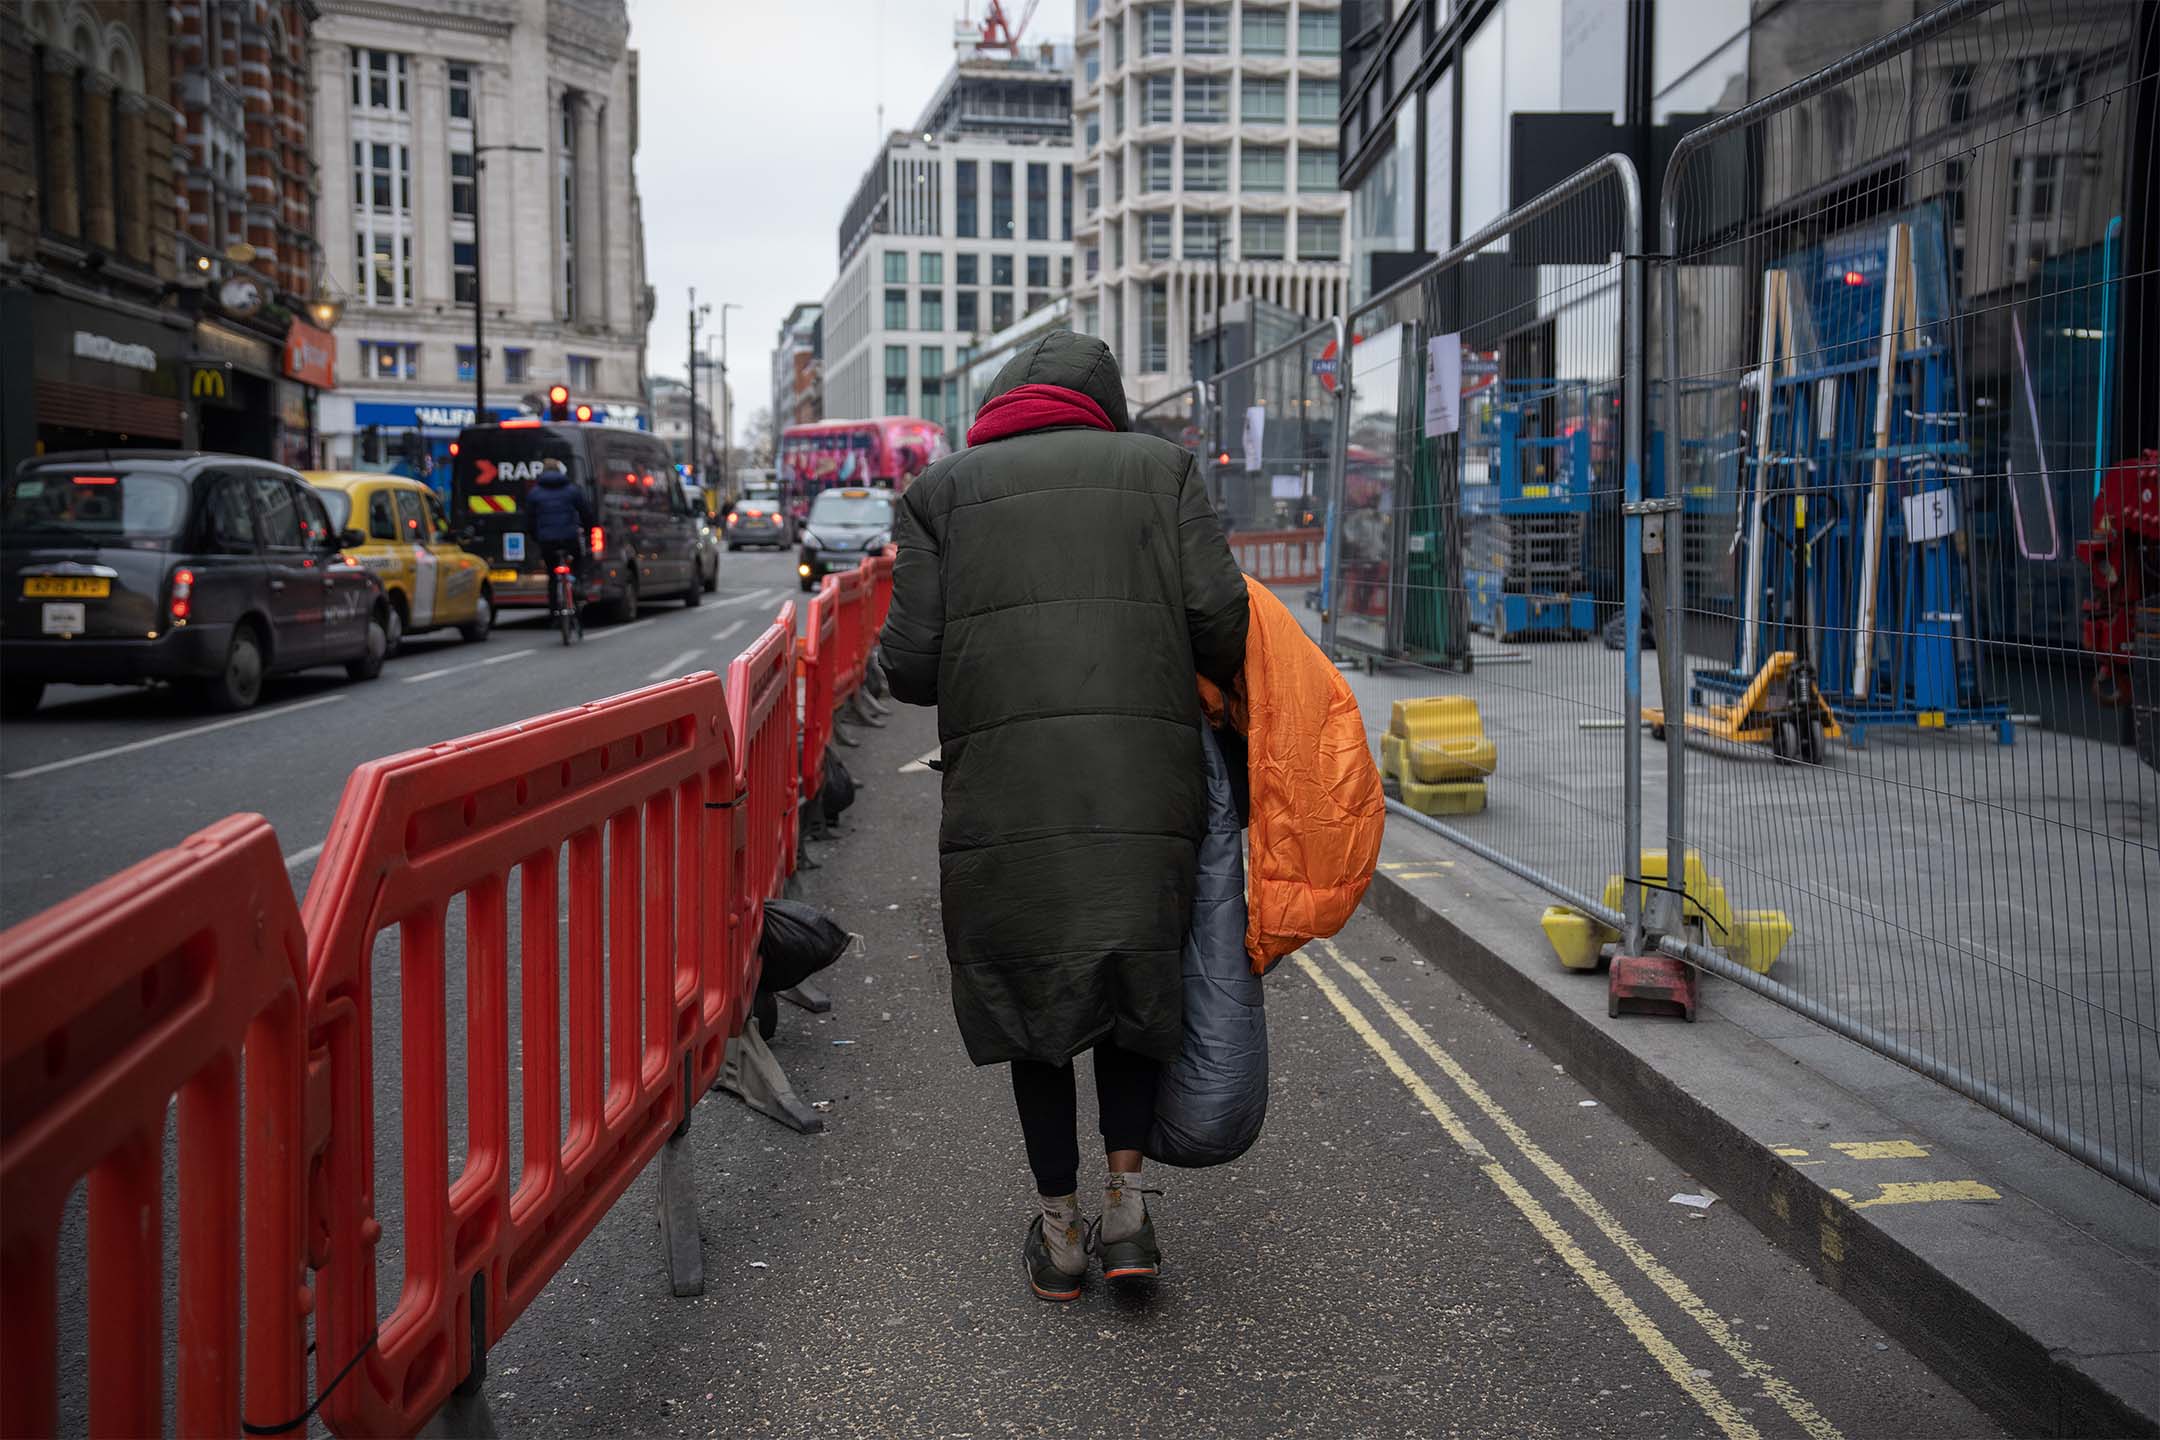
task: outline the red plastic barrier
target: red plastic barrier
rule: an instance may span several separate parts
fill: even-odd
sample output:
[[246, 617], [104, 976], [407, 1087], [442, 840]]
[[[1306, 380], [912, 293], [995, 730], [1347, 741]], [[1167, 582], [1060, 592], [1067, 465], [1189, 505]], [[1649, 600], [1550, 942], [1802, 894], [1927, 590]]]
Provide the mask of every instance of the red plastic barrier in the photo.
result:
[[794, 698], [795, 611], [792, 603], [783, 606], [776, 621], [730, 664], [726, 685], [728, 722], [733, 732], [737, 802], [734, 811], [736, 865], [731, 943], [736, 958], [738, 1016], [748, 1013], [759, 974], [758, 946], [765, 900], [779, 894], [796, 858], [799, 815], [796, 803], [799, 767]]
[[862, 564], [833, 574], [838, 658], [835, 663], [833, 690], [835, 704], [845, 703], [861, 684], [871, 637], [866, 624], [867, 614], [865, 602], [870, 584], [869, 577]]
[[[310, 1179], [318, 1248], [317, 1365], [325, 1376], [365, 1354], [322, 1411], [339, 1433], [412, 1433], [471, 1371], [474, 1339], [490, 1345], [508, 1329], [665, 1141], [712, 1079], [746, 1009], [737, 953], [728, 943], [737, 770], [722, 683], [707, 672], [495, 731], [366, 764], [349, 779], [306, 901], [309, 1040], [329, 1124]], [[404, 1284], [378, 1333], [373, 956], [379, 935], [397, 931]], [[514, 884], [519, 915], [519, 1061], [510, 1053], [510, 911]], [[452, 1173], [449, 1075], [464, 1074], [464, 1165]], [[458, 898], [464, 908], [464, 975], [446, 972], [446, 933]], [[511, 1171], [510, 1095], [521, 1094], [522, 1169]], [[464, 1034], [449, 1033], [447, 991], [462, 982]], [[559, 954], [559, 915], [567, 906], [567, 947]], [[567, 1096], [561, 1034], [568, 1023]]]
[[890, 547], [869, 561], [872, 577], [873, 597], [871, 606], [870, 643], [874, 648], [877, 637], [889, 615], [893, 586], [893, 570], [896, 552]]
[[1324, 564], [1323, 531], [1316, 529], [1287, 531], [1232, 533], [1227, 539], [1240, 569], [1265, 584], [1319, 583]]
[[280, 1425], [306, 1410], [303, 1178], [304, 1075], [301, 924], [274, 832], [259, 815], [234, 815], [0, 935], [0, 1430], [5, 1435], [49, 1435], [84, 1422], [56, 1414], [58, 1234], [71, 1191], [87, 1177], [87, 1243], [64, 1262], [87, 1267], [88, 1434], [159, 1435], [165, 1378], [165, 1137], [169, 1102], [177, 1096], [177, 1434], [240, 1435], [242, 1423]]
[[834, 668], [837, 658], [837, 607], [834, 591], [836, 580], [829, 575], [811, 601], [798, 660], [800, 711], [800, 801], [810, 803], [818, 796], [824, 783], [826, 749], [832, 737], [835, 711]]

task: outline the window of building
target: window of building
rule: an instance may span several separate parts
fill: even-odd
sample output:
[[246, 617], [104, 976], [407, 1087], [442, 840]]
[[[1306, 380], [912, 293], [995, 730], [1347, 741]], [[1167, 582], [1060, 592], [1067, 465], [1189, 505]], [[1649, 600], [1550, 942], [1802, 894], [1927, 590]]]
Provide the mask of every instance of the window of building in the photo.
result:
[[461, 382], [470, 383], [475, 379], [476, 355], [475, 347], [468, 345], [457, 345], [456, 350], [456, 365], [457, 379]]
[[1185, 147], [1184, 185], [1186, 190], [1204, 192], [1222, 191], [1228, 188], [1229, 170], [1229, 147], [1225, 144], [1204, 145], [1188, 142]]
[[993, 161], [991, 165], [991, 222], [990, 235], [994, 238], [1009, 238], [1015, 234], [1013, 163], [1008, 161]]
[[1230, 117], [1229, 80], [1226, 76], [1188, 74], [1185, 78], [1185, 98], [1184, 119], [1190, 123], [1226, 123]]
[[1114, 139], [1120, 135], [1125, 127], [1125, 92], [1122, 86], [1112, 86], [1107, 90], [1104, 112], [1107, 116], [1109, 134]]
[[1125, 264], [1125, 227], [1122, 221], [1109, 226], [1109, 235], [1111, 246], [1111, 266], [1113, 270], [1122, 269]]
[[1332, 10], [1303, 10], [1299, 16], [1299, 37], [1298, 48], [1300, 56], [1334, 56], [1340, 52], [1339, 14]]
[[908, 409], [908, 351], [906, 346], [886, 346], [885, 351], [884, 410], [887, 415], [905, 415]]
[[991, 260], [991, 284], [996, 287], [1011, 287], [1014, 283], [1014, 261], [1012, 255], [992, 255]]
[[887, 288], [884, 293], [884, 313], [883, 328], [890, 330], [905, 330], [908, 326], [908, 291], [903, 288]]
[[1060, 257], [1060, 285], [1068, 290], [1071, 286], [1073, 279], [1073, 257], [1068, 253]]
[[1286, 16], [1280, 11], [1247, 8], [1242, 15], [1241, 48], [1245, 55], [1283, 55], [1287, 48], [1287, 29]]
[[1249, 75], [1242, 77], [1241, 119], [1247, 123], [1280, 124], [1286, 122], [1286, 83], [1281, 79], [1260, 77]]
[[454, 300], [458, 305], [471, 306], [478, 302], [478, 268], [477, 245], [475, 241], [460, 240], [452, 242], [452, 261]]
[[944, 330], [944, 299], [942, 289], [930, 289], [920, 292], [918, 304], [919, 329], [934, 332]]
[[1429, 252], [1440, 252], [1452, 245], [1452, 188], [1455, 172], [1453, 149], [1453, 69], [1445, 69], [1425, 91], [1425, 168], [1422, 248]]
[[1185, 52], [1190, 55], [1227, 55], [1229, 48], [1229, 14], [1226, 8], [1199, 6], [1188, 0], [1185, 17]]
[[1174, 189], [1173, 146], [1166, 142], [1141, 146], [1139, 159], [1142, 167], [1141, 193], [1163, 193]]
[[1062, 165], [1060, 169], [1061, 187], [1061, 231], [1060, 238], [1068, 242], [1072, 239], [1073, 223], [1073, 197], [1074, 193], [1073, 172], [1071, 165]]
[[1045, 255], [1032, 255], [1027, 257], [1026, 266], [1027, 286], [1034, 288], [1048, 287], [1049, 282], [1049, 257]]
[[388, 228], [363, 228], [355, 233], [355, 293], [363, 304], [377, 306], [398, 306], [410, 303], [412, 292], [411, 257], [412, 240], [410, 234]]
[[972, 238], [978, 236], [978, 164], [971, 160], [955, 161], [955, 222], [956, 234], [961, 237]]
[[1168, 351], [1168, 298], [1166, 281], [1158, 280], [1149, 283], [1144, 295], [1143, 336], [1141, 367], [1143, 373], [1162, 373], [1167, 369]]
[[451, 118], [457, 120], [469, 120], [473, 118], [473, 91], [471, 66], [453, 65], [448, 68], [448, 105]]
[[1242, 189], [1250, 191], [1281, 192], [1286, 188], [1286, 155], [1283, 147], [1247, 143], [1242, 146], [1240, 182]]
[[1090, 280], [1095, 279], [1099, 273], [1101, 253], [1099, 247], [1090, 247], [1084, 253], [1084, 262], [1083, 275]]
[[1339, 259], [1341, 255], [1341, 221], [1334, 217], [1300, 216], [1298, 222], [1298, 258], [1302, 260], [1326, 260]]
[[1332, 148], [1301, 146], [1298, 152], [1298, 190], [1303, 191], [1330, 191], [1338, 189], [1338, 153]]
[[1124, 22], [1120, 20], [1110, 25], [1111, 53], [1111, 68], [1115, 70], [1124, 67], [1126, 57]]
[[1092, 88], [1098, 83], [1100, 75], [1100, 55], [1091, 51], [1087, 56], [1083, 64], [1084, 85], [1088, 88]]
[[527, 381], [531, 372], [531, 351], [527, 348], [513, 347], [503, 350], [504, 368], [504, 378], [506, 382], [517, 383]]
[[1027, 238], [1033, 240], [1046, 240], [1050, 238], [1050, 208], [1049, 183], [1050, 166], [1046, 163], [1029, 163], [1026, 168], [1026, 212]]
[[1106, 194], [1110, 203], [1116, 203], [1124, 193], [1122, 156], [1114, 153], [1105, 158], [1102, 171], [1106, 185]]
[[475, 213], [475, 156], [470, 152], [453, 151], [450, 157], [451, 183], [451, 208], [453, 216], [471, 218]]
[[[1298, 116], [1300, 124], [1318, 124], [1333, 125], [1337, 123], [1339, 104], [1339, 86], [1335, 80], [1300, 76], [1298, 87]], [[1312, 18], [1310, 12], [1300, 19]]]
[[1167, 4], [1157, 4], [1143, 7], [1136, 13], [1140, 34], [1140, 52], [1144, 55], [1165, 55], [1173, 52], [1173, 7]]
[[1031, 291], [1026, 293], [1026, 301], [1023, 313], [1033, 313], [1049, 305], [1051, 298], [1050, 291]]
[[955, 329], [965, 333], [976, 333], [979, 329], [979, 291], [965, 289], [955, 292]]
[[1010, 326], [1014, 320], [1014, 295], [1008, 291], [993, 291], [992, 295], [991, 312], [991, 329], [1001, 331]]
[[1281, 215], [1246, 212], [1240, 222], [1240, 255], [1245, 260], [1280, 260], [1285, 258], [1285, 222]]
[[884, 282], [890, 285], [905, 284], [908, 278], [907, 254], [903, 251], [886, 251], [883, 256]]
[[1143, 258], [1150, 260], [1166, 260], [1172, 257], [1172, 240], [1171, 217], [1166, 213], [1157, 212], [1143, 216]]
[[1141, 111], [1139, 123], [1143, 125], [1170, 123], [1175, 119], [1175, 77], [1167, 73], [1145, 77], [1141, 85]]
[[1217, 243], [1224, 235], [1223, 217], [1214, 214], [1187, 213], [1183, 221], [1182, 250], [1184, 258], [1191, 260], [1213, 260], [1217, 252]]
[[406, 54], [388, 51], [355, 49], [350, 54], [349, 69], [352, 106], [357, 109], [403, 113], [409, 110], [408, 97], [409, 62]]
[[955, 279], [958, 284], [964, 286], [972, 286], [979, 283], [979, 255], [973, 252], [961, 252], [955, 256]]
[[1101, 188], [1099, 175], [1089, 174], [1082, 181], [1082, 202], [1084, 216], [1092, 217], [1099, 213], [1101, 201]]
[[566, 356], [566, 371], [570, 387], [579, 394], [589, 394], [598, 390], [600, 385], [599, 372], [600, 361], [597, 357], [572, 354]]
[[929, 285], [941, 285], [944, 279], [943, 272], [943, 253], [934, 251], [925, 251], [918, 256], [918, 276], [920, 284]]
[[1091, 151], [1098, 147], [1101, 139], [1101, 130], [1100, 121], [1097, 115], [1091, 114], [1087, 120], [1084, 129], [1084, 142], [1086, 149]]
[[945, 366], [942, 346], [926, 346], [921, 348], [919, 356], [919, 370], [921, 378], [922, 411], [926, 416], [935, 410], [941, 397], [942, 387], [941, 379]]
[[419, 347], [416, 343], [362, 340], [359, 344], [363, 374], [371, 380], [411, 380], [419, 378]]

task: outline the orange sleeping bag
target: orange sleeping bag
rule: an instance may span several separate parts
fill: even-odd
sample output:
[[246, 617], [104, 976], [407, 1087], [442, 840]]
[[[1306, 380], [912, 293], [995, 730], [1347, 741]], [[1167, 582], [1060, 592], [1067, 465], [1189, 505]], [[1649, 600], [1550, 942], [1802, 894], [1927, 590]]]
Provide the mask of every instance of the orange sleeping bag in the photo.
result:
[[1313, 938], [1334, 935], [1357, 908], [1374, 874], [1386, 819], [1381, 780], [1370, 751], [1359, 708], [1347, 682], [1280, 600], [1247, 575], [1248, 626], [1244, 669], [1228, 695], [1203, 678], [1198, 685], [1211, 724], [1228, 723], [1246, 738], [1251, 801], [1248, 835], [1246, 951], [1256, 973], [1262, 973]]

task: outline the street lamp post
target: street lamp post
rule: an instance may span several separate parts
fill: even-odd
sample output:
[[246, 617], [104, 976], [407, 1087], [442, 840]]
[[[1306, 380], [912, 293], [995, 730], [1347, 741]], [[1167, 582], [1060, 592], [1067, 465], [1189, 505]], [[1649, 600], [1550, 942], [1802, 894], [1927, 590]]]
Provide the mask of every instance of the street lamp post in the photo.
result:
[[688, 339], [689, 343], [686, 382], [690, 425], [687, 452], [687, 459], [699, 483], [704, 484], [707, 478], [698, 447], [699, 438], [697, 374], [699, 359], [698, 333], [701, 317], [710, 313], [711, 305], [699, 306], [696, 301], [695, 286], [689, 288]]
[[485, 402], [487, 355], [484, 338], [484, 237], [482, 226], [485, 156], [490, 153], [542, 153], [541, 147], [528, 145], [476, 145], [474, 149], [473, 212], [474, 247], [474, 350], [475, 424], [487, 423], [487, 410]]
[[721, 420], [720, 443], [720, 494], [724, 497], [730, 494], [732, 434], [731, 395], [727, 379], [727, 314], [731, 310], [745, 307], [735, 302], [724, 302], [720, 308], [720, 350], [719, 373]]

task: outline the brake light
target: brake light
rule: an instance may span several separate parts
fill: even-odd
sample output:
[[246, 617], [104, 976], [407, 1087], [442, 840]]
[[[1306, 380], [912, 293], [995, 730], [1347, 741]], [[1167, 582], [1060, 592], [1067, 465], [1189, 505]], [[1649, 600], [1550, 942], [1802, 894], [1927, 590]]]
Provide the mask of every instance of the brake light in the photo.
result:
[[450, 441], [448, 447], [448, 453], [452, 458], [456, 458], [460, 452], [460, 443], [457, 441]]
[[118, 476], [89, 476], [85, 475], [73, 477], [73, 483], [78, 485], [97, 486], [110, 486], [118, 483]]
[[558, 576], [566, 576], [570, 574], [571, 570], [569, 566], [565, 564], [559, 564], [553, 568], [553, 573]]
[[738, 513], [732, 512], [727, 516], [727, 523], [730, 527], [738, 524], [741, 517]]
[[191, 597], [194, 575], [191, 569], [181, 568], [173, 572], [169, 610], [170, 619], [176, 624], [186, 624], [191, 611]]
[[590, 528], [589, 544], [590, 552], [597, 557], [603, 554], [605, 541], [603, 527], [595, 526]]
[[507, 419], [499, 422], [499, 428], [539, 428], [541, 421], [537, 418], [528, 417]]

